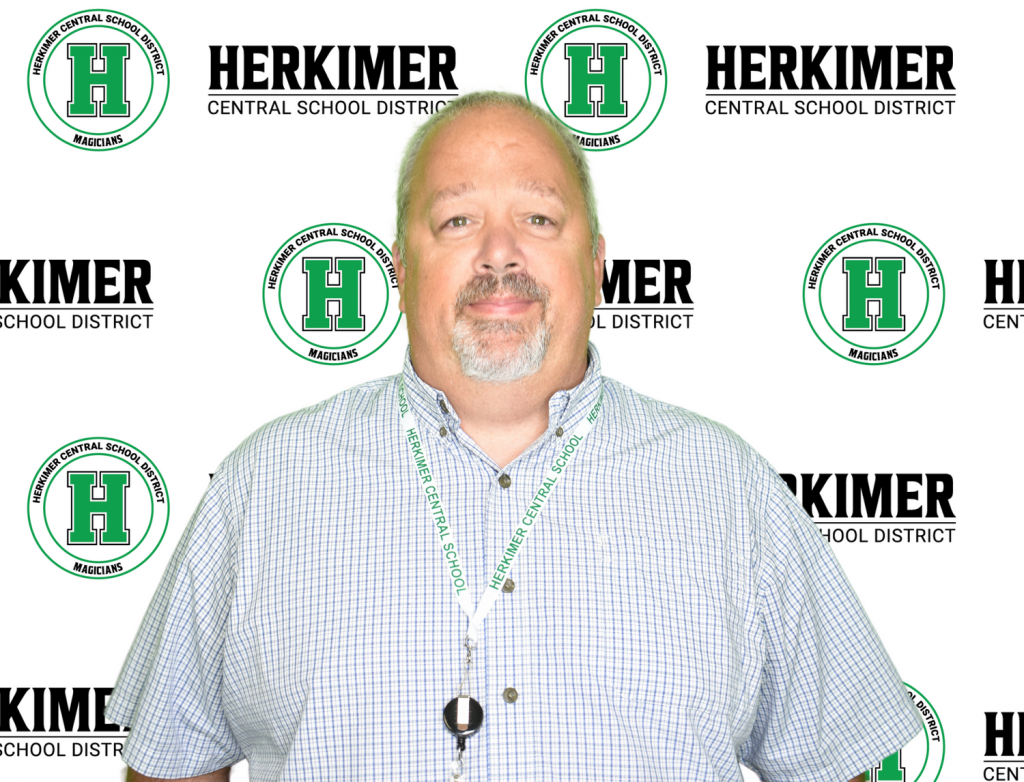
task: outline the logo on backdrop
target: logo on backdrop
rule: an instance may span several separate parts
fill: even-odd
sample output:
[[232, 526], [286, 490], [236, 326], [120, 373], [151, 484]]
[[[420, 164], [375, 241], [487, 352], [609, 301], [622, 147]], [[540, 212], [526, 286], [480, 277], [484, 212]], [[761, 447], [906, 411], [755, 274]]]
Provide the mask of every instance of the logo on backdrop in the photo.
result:
[[97, 9], [75, 13], [53, 24], [38, 42], [31, 56], [28, 71], [29, 96], [36, 115], [52, 134], [71, 146], [94, 151], [104, 151], [124, 147], [145, 135], [160, 117], [167, 100], [169, 77], [166, 55], [153, 34], [136, 19], [120, 13]]
[[456, 49], [447, 45], [326, 45], [210, 45], [210, 73], [207, 110], [210, 115], [298, 115], [302, 116], [431, 115], [458, 95], [455, 79]]
[[933, 253], [919, 238], [900, 228], [885, 224], [867, 223], [854, 226], [833, 235], [816, 251], [805, 273], [803, 291], [804, 309], [808, 322], [820, 341], [832, 352], [852, 362], [864, 364], [887, 364], [903, 359], [919, 350], [935, 332], [944, 309], [945, 290], [943, 276]]
[[951, 506], [955, 483], [951, 474], [939, 473], [919, 473], [789, 474], [780, 475], [829, 543], [951, 543], [955, 529], [955, 515]]
[[128, 729], [104, 720], [104, 708], [113, 688], [73, 687], [0, 687], [0, 758], [76, 757], [120, 757], [126, 735], [117, 735]]
[[985, 298], [983, 325], [986, 329], [1018, 329], [1024, 312], [1024, 262], [1018, 259], [986, 259]]
[[622, 14], [596, 9], [588, 9], [565, 16], [548, 26], [533, 44], [527, 60], [525, 75], [525, 93], [534, 102], [546, 105], [553, 115], [572, 130], [580, 144], [588, 150], [599, 151], [621, 147], [640, 137], [657, 118], [665, 99], [667, 76], [664, 56], [650, 32], [636, 21]]
[[931, 702], [917, 689], [904, 682], [906, 693], [922, 721], [924, 728], [907, 746], [885, 758], [876, 766], [869, 771], [869, 782], [934, 782], [939, 779], [944, 762], [946, 741], [943, 727], [939, 716]]
[[154, 463], [136, 447], [119, 440], [99, 437], [73, 441], [51, 454], [33, 478], [28, 497], [28, 514], [31, 532], [39, 548], [56, 565], [67, 572], [86, 578], [113, 578], [128, 573], [145, 563], [162, 542], [169, 519], [169, 501], [165, 481]]
[[34, 259], [0, 259], [0, 330], [36, 329], [53, 330], [123, 329], [134, 330], [150, 328], [154, 310], [149, 288], [152, 277], [151, 263], [147, 260]]
[[782, 45], [707, 45], [707, 84], [705, 112], [710, 115], [766, 115], [827, 116], [858, 115], [943, 116], [953, 113], [956, 94], [952, 80], [953, 48], [946, 46]]
[[592, 329], [689, 329], [694, 313], [693, 301], [688, 290], [691, 280], [691, 265], [688, 260], [630, 259], [606, 259], [602, 289], [603, 304], [595, 311], [592, 321]]
[[985, 720], [985, 755], [982, 780], [1019, 780], [1021, 766], [1024, 762], [1024, 712], [1003, 711], [1005, 712], [984, 712]]
[[275, 253], [267, 269], [263, 286], [263, 300], [266, 317], [276, 336], [293, 353], [315, 363], [333, 365], [353, 363], [371, 355], [384, 345], [396, 330], [401, 316], [398, 304], [397, 275], [390, 252], [384, 243], [364, 229], [341, 223], [326, 223], [307, 228], [290, 237]]

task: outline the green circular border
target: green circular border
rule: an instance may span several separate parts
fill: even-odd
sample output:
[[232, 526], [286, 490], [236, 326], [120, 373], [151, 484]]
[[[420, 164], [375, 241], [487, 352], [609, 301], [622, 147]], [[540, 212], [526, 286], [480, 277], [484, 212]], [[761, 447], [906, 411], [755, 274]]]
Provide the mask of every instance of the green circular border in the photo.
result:
[[[661, 102], [654, 116], [644, 130], [628, 141], [618, 146], [598, 148], [580, 147], [586, 152], [609, 152], [629, 145], [644, 135], [656, 121], [663, 107], [667, 95], [668, 75], [667, 63], [663, 50], [654, 38], [644, 26], [636, 20], [623, 13], [609, 9], [600, 9], [592, 8], [578, 10], [557, 19], [545, 26], [545, 32], [559, 22], [576, 14], [592, 12], [604, 12], [614, 14], [633, 22], [648, 35], [657, 48], [658, 53], [662, 58], [662, 64], [665, 83], [665, 88]], [[524, 92], [528, 99], [530, 98], [529, 87], [529, 67], [530, 59], [544, 33], [540, 34], [530, 49], [524, 74]], [[555, 120], [568, 127], [557, 115], [553, 114]]]
[[[49, 480], [42, 502], [43, 510], [43, 518], [47, 531], [54, 543], [70, 557], [79, 561], [95, 565], [107, 564], [127, 557], [143, 543], [151, 530], [155, 513], [155, 507], [156, 503], [151, 494], [151, 512], [146, 531], [143, 535], [141, 540], [120, 556], [113, 559], [99, 561], [84, 559], [67, 550], [66, 545], [59, 542], [54, 535], [50, 525], [46, 510], [46, 500], [50, 490], [54, 484]], [[74, 457], [57, 470], [53, 477], [63, 471], [65, 467], [78, 460], [96, 455], [106, 455], [124, 462], [134, 469], [137, 474], [146, 482], [145, 476], [132, 463], [120, 456], [112, 453], [98, 454], [87, 454]]]
[[[47, 28], [48, 32], [63, 21], [79, 15], [93, 12], [112, 13], [134, 21], [142, 27], [157, 45], [164, 61], [167, 83], [167, 90], [162, 104], [157, 115], [147, 129], [130, 141], [115, 147], [81, 147], [65, 140], [50, 128], [40, 115], [32, 99], [31, 80], [32, 63], [35, 55], [46, 34], [42, 35], [33, 48], [26, 77], [26, 86], [33, 111], [45, 129], [60, 141], [77, 150], [89, 152], [100, 152], [115, 151], [126, 147], [134, 143], [147, 134], [161, 117], [169, 96], [170, 88], [170, 73], [169, 60], [166, 50], [149, 28], [139, 20], [125, 13], [111, 9], [92, 8], [80, 10], [58, 20]], [[98, 137], [104, 134], [91, 134]]]
[[[861, 345], [843, 337], [832, 325], [827, 317], [821, 300], [823, 288], [824, 274], [828, 267], [834, 262], [835, 258], [831, 258], [822, 270], [820, 278], [818, 301], [820, 310], [830, 330], [841, 340], [854, 347], [870, 350], [883, 350], [897, 345], [910, 338], [917, 330], [926, 317], [930, 298], [930, 292], [927, 285], [927, 277], [922, 266], [918, 260], [914, 258], [924, 278], [926, 291], [926, 306], [921, 317], [911, 330], [896, 342], [877, 347]], [[861, 243], [870, 242], [879, 242], [888, 243], [898, 247], [895, 243], [887, 239], [863, 239], [848, 245], [853, 246]]]
[[[648, 71], [649, 82], [646, 95], [639, 111], [623, 125], [611, 130], [599, 133], [590, 133], [579, 129], [570, 125], [559, 117], [551, 107], [546, 95], [543, 85], [544, 72], [549, 57], [545, 57], [540, 70], [541, 95], [550, 113], [567, 127], [579, 134], [595, 137], [599, 137], [617, 132], [627, 127], [638, 119], [641, 115], [649, 101], [653, 80], [650, 64], [645, 56], [644, 63]], [[573, 32], [594, 27], [601, 27], [605, 29], [611, 29], [626, 38], [626, 33], [603, 24], [590, 24], [574, 29]]]
[[[946, 751], [946, 744], [944, 727], [936, 709], [927, 697], [914, 687], [906, 682], [902, 682], [905, 686], [916, 693], [929, 707], [934, 715], [938, 723], [942, 738], [942, 754], [937, 772], [934, 780], [928, 780], [925, 782], [934, 782], [939, 779], [944, 764]], [[926, 754], [925, 763], [921, 770], [912, 782], [920, 782], [921, 776], [927, 768], [928, 759], [930, 756], [930, 742], [926, 741], [926, 745], [927, 749]]]
[[[371, 232], [358, 226], [342, 223], [320, 223], [305, 228], [297, 232], [282, 243], [272, 257], [263, 278], [261, 295], [265, 317], [272, 331], [282, 345], [295, 355], [311, 363], [321, 366], [331, 366], [340, 367], [355, 363], [371, 356], [382, 348], [391, 338], [402, 321], [402, 315], [400, 311], [394, 327], [376, 349], [351, 361], [341, 362], [328, 362], [315, 360], [294, 350], [291, 346], [287, 344], [274, 327], [267, 312], [266, 291], [266, 281], [274, 262], [284, 248], [299, 235], [316, 228], [334, 226], [349, 228], [365, 233], [373, 238], [383, 247], [388, 249], [387, 245]], [[391, 256], [393, 265], [395, 257]]]
[[[803, 293], [802, 298], [805, 317], [812, 332], [829, 351], [843, 359], [860, 366], [878, 366], [892, 364], [907, 358], [917, 352], [931, 339], [941, 321], [945, 305], [945, 282], [941, 267], [932, 251], [920, 238], [905, 229], [895, 225], [877, 222], [869, 222], [850, 226], [835, 233], [822, 243], [812, 257], [804, 273], [802, 284]], [[824, 341], [815, 329], [807, 310], [806, 281], [811, 268], [823, 249], [837, 236], [853, 229], [867, 226], [878, 226], [890, 228], [906, 233], [918, 241], [928, 252], [936, 266], [943, 287], [942, 306], [935, 325], [932, 330], [919, 346], [909, 353], [892, 360], [881, 362], [864, 362], [852, 359], [836, 351]]]
[[[151, 72], [151, 87], [142, 111], [123, 127], [104, 133], [98, 133], [75, 127], [65, 120], [53, 106], [46, 85], [46, 72], [52, 58], [48, 56], [44, 65], [42, 77], [44, 95], [51, 110], [64, 125], [77, 132], [96, 137], [108, 136], [126, 129], [139, 120], [143, 116], [151, 101], [156, 81], [152, 61], [147, 58], [147, 63]], [[82, 30], [102, 27], [126, 35], [123, 31], [105, 24], [95, 24], [80, 28]]]
[[106, 580], [123, 576], [137, 569], [147, 562], [161, 545], [166, 534], [170, 518], [170, 494], [168, 485], [159, 469], [150, 457], [134, 445], [116, 438], [101, 436], [93, 436], [78, 439], [64, 444], [49, 455], [43, 462], [43, 467], [57, 454], [62, 450], [81, 442], [100, 440], [120, 443], [131, 448], [143, 456], [156, 472], [163, 484], [166, 497], [167, 513], [167, 521], [158, 541], [149, 555], [131, 569], [118, 573], [106, 576], [93, 576], [77, 573], [64, 567], [53, 560], [40, 544], [32, 524], [31, 506], [32, 502], [32, 490], [42, 467], [36, 470], [30, 484], [26, 506], [26, 510], [29, 522], [30, 531], [37, 546], [47, 559], [61, 570], [75, 576], [89, 581]]
[[[280, 282], [278, 288], [278, 304], [285, 321], [291, 331], [301, 340], [312, 346], [323, 349], [346, 349], [357, 345], [370, 338], [382, 324], [390, 302], [390, 289], [385, 271], [377, 258], [373, 257], [376, 267], [381, 273], [384, 279], [386, 294], [385, 308], [376, 324], [360, 339], [356, 342], [335, 348], [331, 346], [318, 344], [310, 341], [297, 332], [284, 311], [282, 299], [285, 276], [287, 270], [295, 259], [294, 257], [287, 262], [280, 275]], [[306, 246], [311, 247], [323, 243], [340, 241], [358, 248], [358, 245], [347, 239], [321, 239]], [[361, 252], [366, 252], [367, 248], [363, 247]], [[295, 258], [301, 254], [297, 252]], [[367, 254], [373, 256], [372, 252]]]

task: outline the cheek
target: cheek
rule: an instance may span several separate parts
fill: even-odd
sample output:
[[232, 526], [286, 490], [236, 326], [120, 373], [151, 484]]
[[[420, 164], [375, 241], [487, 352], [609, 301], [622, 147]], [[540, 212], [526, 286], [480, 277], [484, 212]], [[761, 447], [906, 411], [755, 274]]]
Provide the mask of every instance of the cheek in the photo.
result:
[[578, 318], [587, 310], [592, 294], [589, 290], [589, 286], [593, 284], [575, 270], [567, 272], [557, 278], [542, 281], [550, 290], [549, 311], [556, 316], [574, 320]]
[[407, 274], [405, 292], [407, 312], [423, 326], [430, 328], [442, 326], [453, 318], [453, 306], [459, 286], [443, 270], [427, 268], [415, 274]]

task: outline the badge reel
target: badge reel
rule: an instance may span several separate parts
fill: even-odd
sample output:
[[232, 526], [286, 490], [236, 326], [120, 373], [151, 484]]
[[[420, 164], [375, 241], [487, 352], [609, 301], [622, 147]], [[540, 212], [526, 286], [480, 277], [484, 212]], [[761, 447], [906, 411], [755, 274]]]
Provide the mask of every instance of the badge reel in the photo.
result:
[[[477, 733], [482, 725], [484, 715], [482, 705], [468, 694], [469, 688], [473, 645], [467, 638], [466, 643], [467, 652], [465, 664], [466, 670], [457, 695], [443, 709], [443, 720], [445, 727], [457, 738], [457, 755], [451, 766], [452, 773], [451, 782], [464, 782], [462, 755], [466, 747], [466, 738]], [[463, 694], [463, 686], [467, 692]]]

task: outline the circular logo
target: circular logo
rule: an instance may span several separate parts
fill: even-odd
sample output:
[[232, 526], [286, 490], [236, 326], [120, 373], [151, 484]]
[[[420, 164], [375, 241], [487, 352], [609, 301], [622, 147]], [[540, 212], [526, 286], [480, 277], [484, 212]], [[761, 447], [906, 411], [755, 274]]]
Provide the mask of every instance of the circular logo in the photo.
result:
[[834, 353], [852, 362], [864, 364], [887, 364], [906, 358], [925, 344], [937, 328], [944, 309], [945, 291], [943, 275], [934, 254], [919, 238], [905, 230], [888, 224], [869, 223], [852, 226], [830, 237], [816, 252], [807, 268], [803, 288], [804, 310], [810, 326], [821, 342]]
[[568, 14], [547, 27], [533, 45], [526, 64], [525, 87], [527, 96], [533, 101], [544, 104], [554, 116], [571, 129], [582, 147], [593, 152], [623, 147], [642, 135], [657, 118], [665, 99], [667, 79], [665, 59], [656, 41], [644, 27], [628, 16], [603, 9], [590, 9]]
[[92, 151], [104, 151], [124, 147], [143, 136], [160, 117], [168, 96], [169, 76], [166, 56], [158, 41], [146, 27], [130, 16], [109, 10], [93, 9], [71, 14], [50, 27], [38, 42], [31, 55], [28, 71], [29, 96], [36, 115], [50, 132], [69, 145]]
[[869, 778], [870, 782], [934, 782], [938, 780], [944, 763], [945, 753], [945, 736], [943, 727], [935, 708], [922, 693], [908, 684], [904, 683], [908, 697], [916, 709], [925, 729], [900, 750], [885, 758], [876, 766], [870, 770]]
[[401, 315], [398, 304], [397, 275], [391, 255], [384, 243], [364, 229], [341, 223], [326, 223], [307, 228], [290, 237], [275, 253], [267, 269], [263, 286], [263, 300], [266, 317], [276, 336], [292, 352], [312, 362], [330, 365], [348, 364], [368, 357], [385, 344], [397, 328]]
[[163, 477], [153, 462], [137, 448], [125, 442], [110, 438], [94, 437], [71, 442], [51, 454], [34, 476], [28, 497], [28, 514], [31, 532], [38, 546], [53, 563], [67, 572], [86, 578], [112, 578], [132, 571], [147, 561], [163, 540], [169, 520], [169, 497]]

